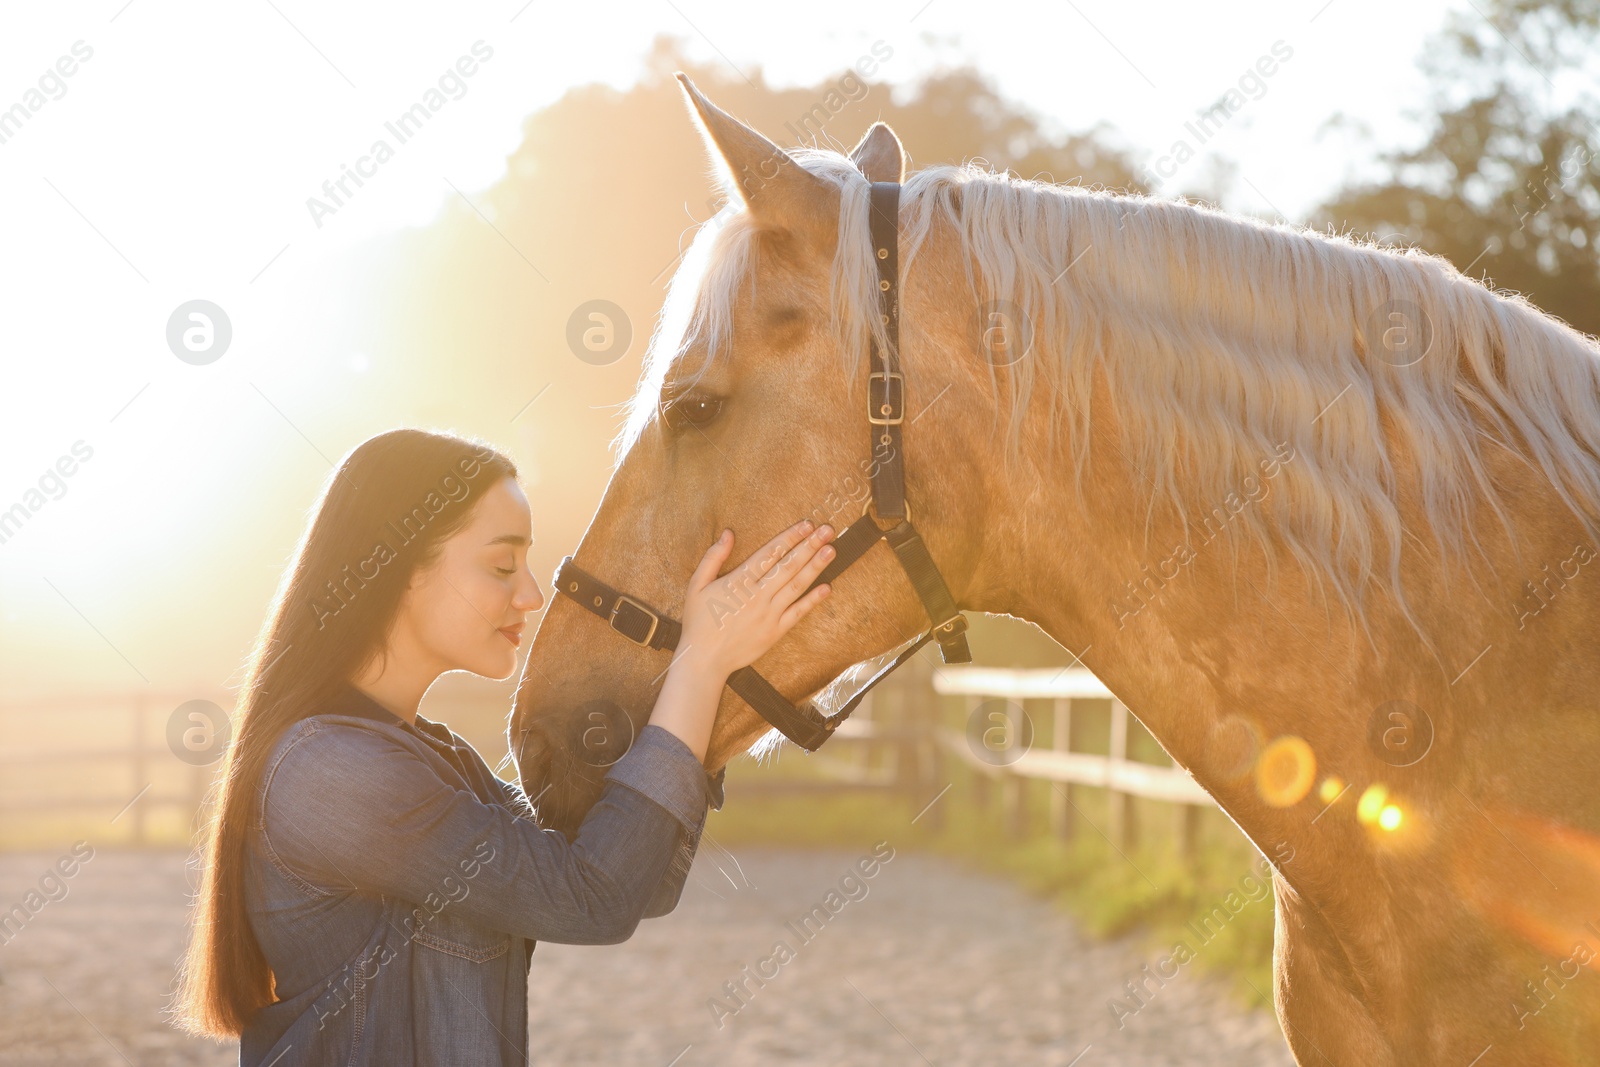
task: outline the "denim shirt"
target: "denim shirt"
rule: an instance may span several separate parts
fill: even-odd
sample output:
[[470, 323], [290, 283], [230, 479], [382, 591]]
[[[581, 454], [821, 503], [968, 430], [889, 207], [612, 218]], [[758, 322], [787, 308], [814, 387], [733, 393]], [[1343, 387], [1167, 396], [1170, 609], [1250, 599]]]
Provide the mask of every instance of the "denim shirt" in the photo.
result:
[[274, 975], [276, 1001], [260, 1010], [240, 1037], [240, 1067], [291, 1067], [296, 1064], [407, 1067], [527, 1064], [527, 974], [536, 940], [608, 945], [629, 939], [641, 919], [666, 914], [676, 906], [710, 806], [722, 807], [722, 772], [712, 778], [682, 740], [658, 726], [645, 725], [626, 754], [606, 772], [604, 790], [570, 844], [560, 831], [539, 829], [521, 789], [496, 777], [475, 750], [447, 728], [419, 717], [410, 725], [352, 686], [316, 713], [292, 725], [277, 742], [257, 786], [258, 816], [247, 848], [246, 901], [253, 929]]

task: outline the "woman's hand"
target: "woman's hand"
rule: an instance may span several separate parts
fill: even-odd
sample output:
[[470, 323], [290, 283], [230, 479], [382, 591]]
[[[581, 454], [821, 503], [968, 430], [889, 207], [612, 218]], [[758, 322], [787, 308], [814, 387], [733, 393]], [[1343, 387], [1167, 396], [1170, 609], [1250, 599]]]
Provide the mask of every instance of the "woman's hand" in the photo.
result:
[[732, 552], [734, 535], [728, 530], [707, 551], [690, 580], [679, 645], [649, 721], [676, 735], [703, 763], [713, 723], [728, 675], [758, 658], [830, 592], [826, 583], [805, 594], [806, 589], [836, 553], [827, 543], [833, 532], [826, 524], [814, 531], [807, 520], [784, 531], [739, 567], [720, 579], [717, 574]]
[[813, 530], [811, 520], [803, 520], [778, 535], [734, 570], [719, 578], [718, 573], [732, 553], [734, 537], [727, 529], [705, 554], [689, 582], [679, 654], [687, 660], [696, 660], [717, 675], [719, 685], [730, 674], [759, 658], [830, 592], [826, 583], [806, 594], [806, 590], [835, 555], [835, 549], [827, 543], [834, 533], [827, 524]]

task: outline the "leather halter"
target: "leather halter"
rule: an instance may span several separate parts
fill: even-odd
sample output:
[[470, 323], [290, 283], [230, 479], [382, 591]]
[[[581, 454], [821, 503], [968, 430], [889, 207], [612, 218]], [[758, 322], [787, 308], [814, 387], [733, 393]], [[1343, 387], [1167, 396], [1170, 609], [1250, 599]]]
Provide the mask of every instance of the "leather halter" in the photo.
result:
[[[786, 737], [810, 753], [818, 749], [876, 685], [930, 640], [938, 640], [945, 663], [965, 663], [972, 659], [965, 635], [967, 623], [912, 521], [904, 492], [904, 471], [900, 441], [905, 395], [898, 354], [899, 338], [898, 183], [877, 182], [870, 187], [870, 230], [878, 273], [879, 311], [888, 345], [879, 347], [875, 331], [869, 331], [870, 365], [867, 418], [872, 432], [871, 496], [862, 515], [831, 541], [838, 553], [809, 587], [832, 581], [881, 539], [890, 545], [926, 610], [932, 626], [879, 671], [830, 718], [808, 701], [798, 707], [786, 700], [750, 665], [731, 673], [726, 684]], [[658, 650], [676, 650], [682, 631], [681, 622], [583, 572], [568, 555], [559, 565], [554, 582], [557, 593], [568, 596], [636, 644]], [[894, 523], [886, 529], [879, 526], [879, 520]]]

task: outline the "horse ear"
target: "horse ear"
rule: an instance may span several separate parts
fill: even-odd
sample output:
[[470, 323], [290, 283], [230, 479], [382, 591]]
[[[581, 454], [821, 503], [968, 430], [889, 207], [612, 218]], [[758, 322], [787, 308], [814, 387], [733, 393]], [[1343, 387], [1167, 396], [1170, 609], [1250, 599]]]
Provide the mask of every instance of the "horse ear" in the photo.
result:
[[[712, 104], [681, 71], [675, 75], [682, 86], [697, 117], [713, 160], [722, 165], [724, 184], [731, 195], [738, 195], [752, 215], [775, 227], [797, 231], [835, 214], [837, 193], [831, 184], [800, 166], [792, 157], [759, 133]], [[834, 223], [828, 222], [827, 233], [833, 233]]]
[[874, 123], [850, 154], [850, 158], [859, 170], [872, 182], [903, 182], [906, 168], [906, 156], [901, 142], [889, 126], [881, 121]]

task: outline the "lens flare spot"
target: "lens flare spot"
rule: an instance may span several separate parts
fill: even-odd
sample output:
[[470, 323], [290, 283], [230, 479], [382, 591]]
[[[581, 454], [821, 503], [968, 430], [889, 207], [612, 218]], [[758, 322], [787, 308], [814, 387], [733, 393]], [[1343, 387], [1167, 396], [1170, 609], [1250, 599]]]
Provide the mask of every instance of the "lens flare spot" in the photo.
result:
[[1322, 782], [1319, 789], [1320, 800], [1325, 804], [1331, 804], [1343, 791], [1345, 786], [1341, 779], [1333, 775]]
[[1401, 825], [1403, 816], [1400, 808], [1392, 804], [1388, 804], [1383, 807], [1379, 813], [1377, 820], [1379, 826], [1386, 831], [1394, 831]]
[[1288, 735], [1273, 740], [1262, 753], [1256, 769], [1256, 780], [1258, 792], [1267, 803], [1275, 807], [1287, 807], [1298, 802], [1308, 794], [1315, 779], [1316, 761], [1310, 745], [1300, 737]]
[[1358, 822], [1364, 825], [1371, 825], [1377, 821], [1388, 799], [1387, 787], [1379, 783], [1370, 786], [1364, 791], [1358, 801], [1356, 811]]

